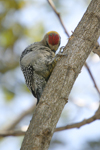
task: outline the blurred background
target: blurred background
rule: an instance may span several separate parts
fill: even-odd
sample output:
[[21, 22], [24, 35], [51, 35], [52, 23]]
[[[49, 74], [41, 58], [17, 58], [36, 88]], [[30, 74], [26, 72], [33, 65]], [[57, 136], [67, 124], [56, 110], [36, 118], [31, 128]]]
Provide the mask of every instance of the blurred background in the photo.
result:
[[[5, 130], [12, 129], [10, 130], [19, 129], [25, 129], [29, 125], [33, 110], [32, 109], [36, 102], [36, 100], [29, 91], [25, 84], [25, 81], [19, 65], [20, 56], [23, 50], [30, 44], [36, 41], [40, 41], [43, 37], [46, 32], [53, 30], [57, 31], [61, 36], [61, 46], [66, 46], [64, 45], [68, 42], [68, 38], [63, 29], [57, 17], [51, 8], [46, 0], [8, 0], [0, 0], [0, 130]], [[98, 107], [100, 98], [96, 90], [88, 72], [84, 66], [81, 72], [76, 81], [70, 94], [68, 103], [65, 107], [58, 122], [57, 127], [59, 127], [74, 123], [79, 122], [90, 117], [94, 114]], [[71, 129], [58, 132], [54, 133], [49, 149], [50, 150], [87, 150], [100, 150], [100, 121], [94, 121], [92, 124], [85, 125], [78, 129]], [[60, 12], [63, 22], [67, 30], [71, 35], [81, 19], [89, 4], [91, 0], [53, 0], [53, 1], [58, 12]], [[24, 136], [7, 136], [9, 137], [0, 138], [0, 150], [19, 150]], [[92, 73], [100, 90], [100, 58], [95, 54], [91, 52], [90, 56], [88, 57], [87, 62]], [[99, 44], [100, 43], [100, 39], [98, 39]]]

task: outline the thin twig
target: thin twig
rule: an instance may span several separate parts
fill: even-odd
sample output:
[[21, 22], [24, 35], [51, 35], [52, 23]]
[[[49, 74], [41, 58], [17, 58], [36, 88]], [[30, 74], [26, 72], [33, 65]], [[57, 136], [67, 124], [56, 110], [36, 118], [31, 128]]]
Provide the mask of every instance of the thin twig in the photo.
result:
[[87, 119], [85, 119], [82, 121], [78, 123], [73, 124], [62, 127], [57, 128], [56, 127], [55, 132], [64, 130], [69, 129], [78, 128], [82, 127], [82, 126], [93, 122], [94, 121], [99, 119], [100, 121], [100, 104], [97, 110], [93, 116]]
[[23, 112], [21, 112], [23, 113], [19, 116], [12, 122], [8, 125], [2, 128], [4, 129], [1, 129], [5, 131], [12, 130], [13, 130], [16, 125], [26, 116], [32, 113], [35, 107], [35, 105], [32, 106], [27, 110]]
[[12, 130], [10, 131], [0, 131], [0, 137], [13, 136], [24, 136], [26, 131], [16, 130]]
[[[67, 130], [68, 129], [79, 128], [83, 126], [84, 125], [91, 123], [96, 120], [100, 119], [100, 105], [98, 109], [95, 114], [96, 115], [94, 115], [91, 117], [87, 119], [85, 119], [82, 121], [78, 123], [73, 124], [64, 126], [65, 127], [60, 127], [55, 129], [55, 132], [60, 131]], [[1, 131], [0, 133], [0, 137], [13, 136], [24, 136], [26, 131], [18, 130], [13, 130], [9, 131]]]
[[85, 63], [85, 67], [86, 67], [92, 80], [97, 91], [100, 97], [100, 92], [98, 87], [94, 78], [88, 65], [86, 64], [88, 63]]
[[60, 15], [60, 13], [58, 13], [52, 0], [47, 0], [53, 10], [57, 16], [64, 30], [68, 37], [69, 39], [70, 36], [64, 25]]

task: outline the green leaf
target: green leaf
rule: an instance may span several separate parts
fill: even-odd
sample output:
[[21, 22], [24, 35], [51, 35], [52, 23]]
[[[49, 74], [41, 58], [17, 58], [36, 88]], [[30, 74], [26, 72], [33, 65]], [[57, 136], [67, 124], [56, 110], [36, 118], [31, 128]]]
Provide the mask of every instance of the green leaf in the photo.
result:
[[8, 102], [12, 101], [13, 97], [14, 98], [15, 95], [16, 94], [5, 87], [3, 87], [4, 95], [5, 100]]

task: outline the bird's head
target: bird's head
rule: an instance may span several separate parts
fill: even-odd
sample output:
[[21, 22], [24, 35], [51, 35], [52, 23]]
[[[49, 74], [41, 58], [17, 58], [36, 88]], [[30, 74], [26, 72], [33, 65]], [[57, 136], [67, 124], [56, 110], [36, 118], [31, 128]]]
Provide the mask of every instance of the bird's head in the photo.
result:
[[48, 47], [53, 51], [54, 51], [55, 53], [58, 48], [60, 44], [61, 38], [59, 34], [55, 31], [51, 31], [49, 32], [44, 36], [43, 41], [44, 45]]

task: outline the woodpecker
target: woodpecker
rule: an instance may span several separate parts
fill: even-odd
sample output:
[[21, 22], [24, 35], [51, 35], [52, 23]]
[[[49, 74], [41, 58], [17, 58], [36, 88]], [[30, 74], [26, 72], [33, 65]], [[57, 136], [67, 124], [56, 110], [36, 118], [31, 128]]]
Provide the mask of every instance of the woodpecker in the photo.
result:
[[24, 75], [26, 83], [27, 86], [33, 95], [33, 96], [37, 98], [37, 105], [39, 101], [45, 86], [55, 66], [57, 61], [55, 52], [56, 52], [60, 44], [61, 39], [59, 34], [55, 31], [49, 31], [40, 42], [36, 42], [28, 46], [22, 53], [20, 59], [20, 63], [21, 69]]

